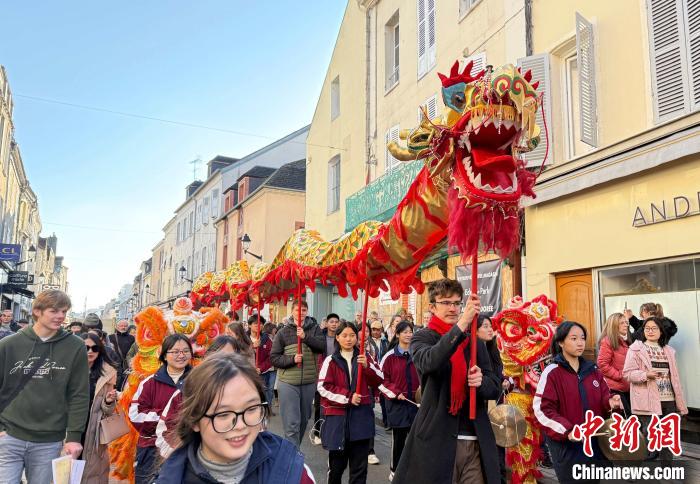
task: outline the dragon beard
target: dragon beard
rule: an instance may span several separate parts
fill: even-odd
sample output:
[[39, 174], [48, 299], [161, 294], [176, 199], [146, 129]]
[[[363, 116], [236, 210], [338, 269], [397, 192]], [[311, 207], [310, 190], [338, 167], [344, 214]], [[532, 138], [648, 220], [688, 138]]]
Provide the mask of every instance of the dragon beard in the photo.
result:
[[[448, 236], [449, 246], [455, 249], [466, 258], [479, 252], [493, 251], [502, 259], [508, 257], [520, 245], [520, 221], [519, 200], [504, 202], [485, 196], [465, 184], [459, 182], [454, 178], [449, 190], [448, 199], [449, 219]], [[516, 175], [521, 196], [534, 197], [535, 175], [525, 169], [523, 164], [519, 161]], [[459, 156], [455, 163], [461, 163]]]

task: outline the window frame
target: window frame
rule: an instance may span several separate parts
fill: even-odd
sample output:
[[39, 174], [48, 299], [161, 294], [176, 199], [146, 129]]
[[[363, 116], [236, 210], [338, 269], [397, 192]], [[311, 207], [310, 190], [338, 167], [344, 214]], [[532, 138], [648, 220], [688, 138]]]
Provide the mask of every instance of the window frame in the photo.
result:
[[327, 177], [328, 182], [327, 195], [327, 214], [329, 215], [338, 212], [340, 209], [340, 169], [341, 171], [340, 163], [341, 159], [339, 154], [332, 157], [328, 162], [327, 168], [328, 172]]
[[340, 102], [340, 75], [336, 75], [336, 77], [331, 81], [330, 90], [330, 100], [331, 122], [339, 117], [341, 112]]

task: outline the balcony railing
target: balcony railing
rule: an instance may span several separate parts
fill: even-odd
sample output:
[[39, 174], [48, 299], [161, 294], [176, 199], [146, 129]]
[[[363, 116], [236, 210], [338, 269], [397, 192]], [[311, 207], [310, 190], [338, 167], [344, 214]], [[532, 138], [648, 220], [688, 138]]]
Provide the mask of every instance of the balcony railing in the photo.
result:
[[373, 220], [386, 221], [392, 216], [398, 204], [405, 195], [410, 185], [424, 165], [423, 160], [417, 160], [403, 163], [386, 173], [346, 199], [346, 217], [345, 230], [349, 231], [364, 221]]

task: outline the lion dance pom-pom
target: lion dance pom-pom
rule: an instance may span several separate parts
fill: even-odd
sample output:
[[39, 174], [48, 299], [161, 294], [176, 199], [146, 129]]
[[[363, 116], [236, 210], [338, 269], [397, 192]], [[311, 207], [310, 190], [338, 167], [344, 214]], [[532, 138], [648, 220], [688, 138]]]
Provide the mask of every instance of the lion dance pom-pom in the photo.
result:
[[[129, 405], [141, 382], [158, 370], [160, 363], [158, 358], [161, 345], [166, 336], [177, 333], [186, 335], [191, 341], [193, 348], [193, 365], [197, 364], [215, 338], [224, 332], [228, 319], [218, 308], [203, 308], [198, 311], [193, 310], [192, 302], [186, 298], [180, 298], [175, 301], [173, 311], [164, 311], [157, 307], [148, 307], [135, 316], [137, 330], [136, 341], [138, 351], [132, 362], [132, 369], [119, 401], [120, 408], [128, 415]], [[133, 427], [129, 433], [110, 444], [109, 448], [111, 464], [113, 468], [112, 476], [118, 479], [133, 482], [134, 476], [133, 470], [138, 434]]]

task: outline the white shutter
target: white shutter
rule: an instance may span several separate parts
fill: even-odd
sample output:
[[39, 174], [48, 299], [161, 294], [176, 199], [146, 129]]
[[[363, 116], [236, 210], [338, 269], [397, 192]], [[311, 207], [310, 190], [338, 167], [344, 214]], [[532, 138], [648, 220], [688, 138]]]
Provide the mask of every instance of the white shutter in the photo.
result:
[[677, 117], [687, 112], [689, 107], [688, 84], [684, 35], [682, 0], [648, 0], [648, 11], [650, 38], [652, 87], [654, 99], [654, 112], [656, 121], [661, 122]]
[[[389, 142], [393, 141], [398, 143], [399, 139], [399, 133], [400, 129], [398, 124], [390, 128], [386, 133], [385, 138], [385, 146], [387, 146]], [[390, 151], [386, 148], [385, 167], [385, 172], [389, 172], [401, 162], [398, 160], [392, 156]]]
[[428, 116], [431, 120], [435, 118], [438, 114], [438, 98], [437, 94], [427, 99], [424, 103], [419, 106], [417, 115], [419, 124], [422, 120], [423, 110], [425, 110]]
[[595, 45], [593, 25], [577, 12], [576, 17], [576, 35], [577, 57], [579, 76], [579, 91], [580, 140], [593, 147], [597, 147], [598, 143], [597, 134], [597, 103], [595, 73]]
[[427, 72], [427, 57], [426, 52], [427, 48], [426, 9], [426, 0], [417, 0], [417, 10], [418, 26], [417, 30], [418, 38], [418, 76], [421, 76]]
[[[517, 65], [521, 68], [523, 74], [529, 70], [533, 71], [531, 83], [540, 81], [537, 92], [543, 95], [542, 104], [536, 114], [536, 122], [541, 130], [541, 135], [540, 144], [533, 150], [522, 155], [528, 167], [539, 167], [542, 163], [544, 157], [547, 150], [547, 135], [545, 132], [544, 120], [546, 114], [547, 127], [550, 131], [549, 136], [550, 143], [553, 138], [551, 131], [551, 105], [550, 68], [549, 55], [545, 53], [522, 58], [518, 59]], [[553, 164], [553, 155], [551, 147], [547, 156], [546, 164]]]
[[429, 70], [436, 65], [436, 23], [435, 0], [427, 0], [427, 30], [426, 34], [427, 38], [427, 49], [428, 61], [427, 70]]
[[692, 110], [700, 109], [700, 0], [685, 0], [685, 7], [684, 18], [687, 19], [687, 50], [691, 91], [690, 91]]
[[482, 52], [468, 57], [465, 57], [460, 60], [460, 71], [461, 73], [469, 62], [473, 62], [473, 66], [471, 72], [472, 75], [475, 75], [486, 68], [486, 52]]

